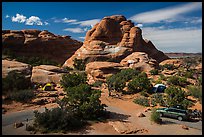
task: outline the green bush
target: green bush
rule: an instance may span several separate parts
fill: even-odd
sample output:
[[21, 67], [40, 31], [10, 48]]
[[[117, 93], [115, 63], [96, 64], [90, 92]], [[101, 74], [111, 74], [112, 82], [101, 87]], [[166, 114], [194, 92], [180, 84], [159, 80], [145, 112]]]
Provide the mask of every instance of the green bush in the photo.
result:
[[164, 99], [164, 95], [160, 93], [153, 93], [155, 94], [151, 94], [153, 95], [151, 96], [153, 100], [157, 103], [159, 103], [160, 106], [165, 106], [163, 107], [167, 106], [165, 100]]
[[190, 85], [192, 86], [188, 86], [187, 89], [189, 90], [189, 94], [192, 96], [196, 98], [202, 103], [202, 86], [196, 86]]
[[7, 99], [12, 100], [16, 100], [14, 101], [25, 103], [29, 103], [29, 101], [31, 101], [35, 96], [34, 92], [32, 91], [34, 90], [27, 89], [25, 90], [15, 90], [11, 92], [8, 93], [7, 98]]
[[173, 70], [177, 67], [173, 64], [166, 64], [162, 66], [161, 65], [162, 70], [165, 68], [169, 70]]
[[92, 86], [97, 87], [102, 87], [100, 86], [104, 83], [101, 81], [96, 81], [96, 82], [92, 84]]
[[145, 96], [143, 97], [148, 97], [149, 95], [147, 92], [143, 91], [139, 93], [141, 94], [139, 95]]
[[161, 121], [160, 115], [157, 111], [156, 113], [156, 109], [152, 109], [150, 119], [151, 121], [156, 123], [161, 124], [162, 120]]
[[159, 72], [158, 69], [154, 69], [150, 70], [151, 75], [158, 75]]
[[83, 59], [79, 59], [75, 58], [74, 61], [74, 62], [73, 66], [78, 70], [85, 70], [86, 64], [86, 63]]
[[42, 130], [47, 132], [54, 131], [64, 131], [78, 129], [84, 126], [87, 122], [87, 120], [98, 120], [103, 119], [106, 115], [107, 114], [104, 108], [106, 106], [103, 104], [101, 104], [101, 100], [99, 99], [101, 95], [101, 91], [99, 90], [93, 90], [91, 86], [87, 84], [86, 83], [86, 79], [83, 75], [76, 73], [72, 73], [74, 74], [68, 74], [63, 76], [65, 77], [61, 80], [65, 92], [67, 92], [66, 96], [61, 100], [57, 100], [58, 105], [59, 103], [59, 108], [56, 108], [51, 110], [47, 110], [43, 113], [35, 112], [35, 118], [36, 116], [35, 123], [37, 129], [38, 127], [38, 130]]
[[66, 89], [67, 95], [65, 99], [68, 104], [70, 104], [71, 107], [68, 108], [73, 109], [79, 108], [76, 110], [78, 116], [84, 119], [95, 119], [103, 114], [104, 105], [101, 105], [101, 101], [99, 99], [101, 95], [101, 91], [99, 90], [93, 90], [90, 88], [92, 87], [87, 84], [81, 84], [75, 87], [71, 87]]
[[68, 110], [65, 110], [61, 108], [57, 108], [49, 109], [51, 110], [45, 108], [45, 112], [39, 113], [41, 112], [35, 111], [34, 110], [35, 117], [34, 122], [34, 126], [36, 129], [37, 130], [45, 132], [52, 132], [67, 131], [82, 128], [84, 124], [84, 122], [81, 118], [77, 117], [76, 117], [74, 113]]
[[150, 81], [147, 76], [145, 72], [141, 73], [131, 81], [128, 83], [128, 92], [133, 93], [137, 93], [142, 91], [149, 92], [151, 90], [152, 86], [152, 83], [151, 85]]
[[141, 98], [137, 98], [133, 100], [134, 103], [147, 107], [151, 106], [150, 105], [148, 98], [144, 97], [139, 97]]
[[126, 86], [126, 82], [127, 82], [138, 75], [140, 72], [141, 71], [134, 69], [129, 69], [131, 68], [122, 70], [121, 71], [106, 78], [106, 82], [108, 86], [109, 91], [114, 90], [119, 91], [117, 92], [122, 91], [124, 90], [122, 89]]
[[106, 82], [108, 86], [108, 90], [110, 91], [115, 90], [118, 92], [123, 91], [123, 90], [125, 86], [125, 82], [122, 78], [121, 80], [121, 77], [118, 77], [117, 73], [116, 75], [112, 75], [106, 78]]
[[12, 71], [10, 72], [9, 72], [7, 76], [4, 78], [2, 78], [2, 84], [3, 94], [7, 92], [7, 91], [11, 91], [15, 89], [17, 90], [26, 89], [30, 88], [31, 86], [30, 78], [29, 80], [27, 77], [26, 79], [24, 75], [17, 71]]
[[170, 106], [181, 105], [185, 107], [186, 108], [190, 107], [192, 105], [191, 100], [190, 102], [187, 98], [187, 94], [179, 87], [172, 86], [168, 87], [165, 91], [166, 94], [167, 92], [167, 105]]
[[167, 83], [167, 84], [179, 86], [184, 87], [188, 84], [187, 79], [184, 77], [174, 76], [172, 76], [168, 78]]
[[78, 84], [86, 83], [87, 77], [85, 73], [67, 73], [69, 74], [64, 74], [62, 77], [61, 82], [60, 80], [60, 85], [65, 89], [69, 87], [72, 87], [80, 85]]

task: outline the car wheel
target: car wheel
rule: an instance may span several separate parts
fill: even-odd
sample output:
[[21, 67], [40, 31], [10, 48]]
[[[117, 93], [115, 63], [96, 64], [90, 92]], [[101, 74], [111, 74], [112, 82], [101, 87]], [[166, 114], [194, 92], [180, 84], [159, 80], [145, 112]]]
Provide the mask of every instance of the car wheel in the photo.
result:
[[163, 115], [163, 113], [160, 113], [160, 117], [164, 116]]
[[183, 120], [183, 117], [182, 116], [178, 116], [178, 120], [181, 121]]

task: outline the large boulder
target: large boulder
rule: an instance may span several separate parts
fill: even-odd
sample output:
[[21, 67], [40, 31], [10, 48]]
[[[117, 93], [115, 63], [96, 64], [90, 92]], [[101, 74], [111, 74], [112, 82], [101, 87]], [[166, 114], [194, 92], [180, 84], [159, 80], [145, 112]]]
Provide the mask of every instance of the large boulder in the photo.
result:
[[52, 83], [59, 84], [63, 74], [67, 72], [62, 69], [58, 67], [50, 65], [41, 65], [39, 66], [33, 67], [31, 81], [35, 83], [37, 83], [44, 84], [54, 82]]
[[2, 78], [5, 78], [8, 74], [9, 72], [13, 71], [17, 71], [27, 78], [30, 78], [32, 73], [32, 67], [31, 65], [16, 61], [12, 60], [2, 60]]
[[22, 30], [18, 31], [10, 30], [2, 30], [2, 39], [3, 53], [5, 49], [6, 50], [9, 50], [15, 54], [16, 56], [37, 57], [45, 58], [56, 62], [60, 64], [63, 64], [66, 60], [68, 58], [72, 56], [77, 49], [81, 47], [83, 43], [73, 39], [68, 36], [64, 36], [56, 35], [51, 33], [46, 30], [43, 31], [39, 30], [30, 29], [28, 30]]
[[98, 61], [94, 62], [91, 62], [86, 65], [86, 69], [85, 70], [87, 73], [88, 83], [91, 84], [95, 83], [97, 81], [105, 81], [106, 77], [112, 75], [110, 74], [114, 74], [118, 72], [122, 69], [123, 69], [123, 66], [118, 63], [110, 62], [103, 62]]
[[158, 62], [160, 62], [169, 58], [164, 53], [156, 49], [156, 48], [152, 43], [151, 41], [145, 40], [142, 37], [142, 30], [138, 27], [133, 25], [135, 24], [131, 22], [132, 21], [126, 19], [124, 16], [120, 15], [117, 15], [113, 16], [105, 17], [90, 30], [86, 33], [86, 36], [82, 47], [78, 49], [72, 57], [68, 58], [64, 64], [64, 66], [74, 67], [73, 66], [74, 62], [72, 61], [76, 58], [85, 60], [88, 64], [88, 62], [99, 61], [111, 61], [119, 63], [120, 61], [132, 53], [138, 51], [147, 53], [150, 57], [154, 59]]
[[120, 64], [126, 67], [133, 68], [137, 68], [142, 71], [149, 72], [150, 70], [155, 69], [159, 67], [159, 63], [156, 60], [149, 57], [148, 54], [147, 54], [143, 52], [136, 52], [132, 53], [132, 54], [128, 56], [120, 62]]

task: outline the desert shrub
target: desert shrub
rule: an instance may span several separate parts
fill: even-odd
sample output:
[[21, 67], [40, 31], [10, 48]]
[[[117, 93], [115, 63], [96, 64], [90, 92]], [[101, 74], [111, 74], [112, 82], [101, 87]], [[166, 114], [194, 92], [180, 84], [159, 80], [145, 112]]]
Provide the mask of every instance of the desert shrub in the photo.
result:
[[162, 74], [159, 75], [161, 80], [166, 80], [168, 78], [166, 77]]
[[73, 68], [66, 66], [62, 68], [64, 69], [63, 70], [67, 71], [68, 72], [73, 70]]
[[96, 81], [96, 82], [92, 84], [92, 86], [97, 87], [102, 87], [100, 86], [104, 83], [101, 81]]
[[31, 84], [30, 79], [27, 78], [22, 74], [17, 71], [13, 71], [9, 72], [7, 76], [4, 78], [2, 78], [2, 85], [3, 93], [6, 93], [7, 91], [11, 91], [15, 89], [17, 90], [26, 89], [30, 88], [31, 86]]
[[86, 83], [87, 77], [85, 73], [67, 73], [69, 74], [64, 74], [62, 77], [61, 82], [60, 80], [60, 85], [65, 89], [69, 87], [73, 87], [83, 83]]
[[150, 70], [151, 75], [158, 75], [159, 72], [158, 69], [154, 69]]
[[161, 124], [162, 120], [161, 121], [160, 114], [157, 112], [156, 111], [155, 107], [153, 110], [152, 108], [150, 119], [151, 121], [156, 123]]
[[188, 86], [187, 88], [189, 91], [189, 95], [194, 96], [192, 97], [198, 98], [198, 99], [202, 104], [202, 86], [196, 86], [190, 85], [192, 86]]
[[165, 93], [169, 94], [167, 96], [167, 105], [170, 106], [182, 105], [183, 106], [186, 108], [187, 108], [192, 105], [191, 100], [190, 102], [187, 98], [187, 94], [179, 87], [172, 86], [168, 87], [165, 91]]
[[165, 68], [169, 70], [174, 70], [176, 68], [174, 64], [166, 64], [161, 66], [163, 71], [164, 67]]
[[81, 84], [75, 87], [68, 88], [66, 89], [67, 95], [65, 99], [64, 100], [71, 106], [70, 109], [74, 109], [79, 108], [76, 110], [78, 116], [84, 119], [95, 119], [102, 114], [103, 114], [103, 110], [104, 106], [102, 104], [101, 106], [101, 101], [99, 100], [101, 93], [101, 91], [99, 90], [93, 90], [90, 88], [92, 87], [87, 84]]
[[144, 97], [139, 97], [141, 98], [137, 98], [133, 100], [134, 103], [147, 107], [151, 106], [150, 105], [148, 98]]
[[42, 112], [34, 111], [35, 117], [34, 122], [34, 126], [37, 130], [45, 132], [51, 132], [66, 131], [76, 129], [83, 127], [84, 123], [84, 121], [80, 118], [75, 116], [75, 113], [68, 110], [64, 110], [64, 109], [57, 107], [59, 108], [55, 108], [51, 109], [50, 110], [45, 108], [45, 112]]
[[164, 99], [164, 95], [160, 93], [153, 93], [155, 94], [151, 94], [153, 95], [151, 96], [153, 100], [157, 103], [159, 103], [160, 106], [166, 106], [166, 103]]
[[143, 97], [148, 97], [149, 95], [147, 92], [143, 91], [139, 93], [141, 94], [139, 95], [145, 96]]
[[125, 86], [125, 82], [124, 79], [120, 79], [122, 78], [117, 76], [119, 75], [112, 75], [106, 78], [106, 82], [108, 86], [108, 90], [110, 91], [115, 90], [118, 92], [122, 91]]
[[195, 66], [200, 62], [199, 58], [195, 57], [186, 57], [184, 58], [183, 59], [183, 65], [187, 70], [188, 71], [189, 70], [191, 66]]
[[74, 61], [74, 65], [73, 63], [74, 68], [76, 68], [78, 70], [85, 70], [86, 64], [86, 63], [83, 59], [79, 59], [75, 58]]
[[41, 113], [39, 112], [35, 112], [35, 118], [36, 116], [35, 123], [36, 127], [42, 130], [42, 129], [49, 132], [52, 131], [64, 131], [78, 129], [86, 125], [87, 120], [98, 120], [103, 119], [106, 115], [107, 117], [106, 112], [104, 108], [105, 106], [103, 103], [102, 105], [100, 99], [101, 94], [101, 90], [93, 90], [91, 86], [87, 84], [84, 75], [78, 74], [79, 73], [75, 73], [71, 74], [64, 75], [64, 79], [62, 79], [62, 84], [65, 92], [67, 92], [66, 96], [61, 100], [58, 99], [57, 102], [59, 105], [59, 107], [51, 110], [46, 109], [45, 112]]
[[189, 69], [189, 70], [185, 72], [184, 77], [189, 78], [196, 79], [194, 77], [195, 71], [191, 69]]
[[155, 84], [163, 84], [163, 83], [161, 79], [162, 78], [158, 78], [155, 82]]
[[133, 93], [137, 93], [142, 91], [149, 92], [151, 90], [152, 86], [152, 83], [151, 85], [150, 81], [147, 76], [145, 72], [141, 73], [131, 81], [128, 83], [128, 92]]
[[198, 79], [198, 85], [202, 85], [202, 76], [199, 76]]
[[127, 82], [128, 81], [135, 77], [141, 73], [139, 70], [135, 69], [128, 68], [128, 69], [121, 70], [121, 71], [122, 72], [118, 73], [119, 77], [123, 78], [125, 82], [126, 81]]
[[157, 106], [157, 103], [155, 98], [151, 98], [150, 101], [150, 105], [153, 106]]
[[138, 75], [140, 72], [139, 70], [133, 69], [123, 69], [125, 70], [121, 70], [121, 71], [106, 78], [106, 82], [108, 86], [109, 91], [114, 90], [119, 91], [117, 92], [122, 91], [124, 90], [122, 89], [126, 86], [126, 82], [127, 82]]
[[188, 84], [187, 79], [184, 77], [174, 76], [170, 76], [167, 81], [167, 84], [179, 86], [184, 87]]
[[29, 101], [31, 101], [35, 96], [34, 92], [32, 91], [34, 90], [27, 89], [25, 90], [15, 90], [11, 92], [8, 93], [7, 98], [9, 100], [16, 100], [14, 101], [25, 103], [29, 103]]

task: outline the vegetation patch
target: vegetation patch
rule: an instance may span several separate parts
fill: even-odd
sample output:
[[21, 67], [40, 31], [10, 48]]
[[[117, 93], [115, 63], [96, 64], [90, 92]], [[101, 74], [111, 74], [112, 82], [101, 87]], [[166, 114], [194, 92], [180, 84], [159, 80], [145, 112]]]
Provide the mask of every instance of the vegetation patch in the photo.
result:
[[64, 89], [65, 92], [67, 92], [66, 96], [61, 100], [60, 99], [56, 102], [59, 104], [59, 107], [50, 110], [46, 109], [45, 112], [41, 113], [36, 111], [35, 114], [35, 120], [34, 125], [36, 130], [43, 132], [65, 132], [71, 130], [76, 130], [85, 126], [86, 125], [88, 120], [98, 120], [105, 119], [107, 115], [106, 116], [105, 105], [101, 103], [100, 99], [101, 94], [101, 90], [93, 90], [91, 86], [86, 83], [86, 75], [83, 73], [70, 73], [68, 74], [64, 74], [62, 80], [61, 79], [61, 84]]
[[160, 117], [160, 114], [157, 112], [156, 111], [155, 107], [153, 110], [152, 108], [150, 119], [150, 121], [154, 122], [158, 124], [161, 124], [162, 120]]
[[133, 102], [140, 105], [147, 107], [151, 106], [150, 105], [149, 100], [147, 97], [140, 97], [135, 99], [134, 98]]

